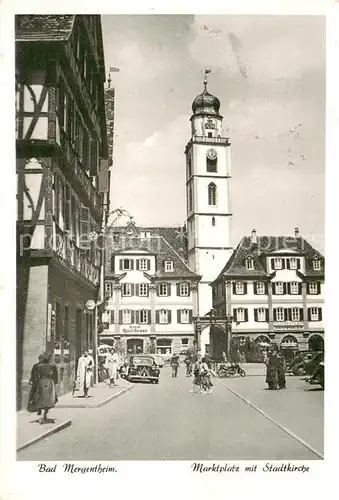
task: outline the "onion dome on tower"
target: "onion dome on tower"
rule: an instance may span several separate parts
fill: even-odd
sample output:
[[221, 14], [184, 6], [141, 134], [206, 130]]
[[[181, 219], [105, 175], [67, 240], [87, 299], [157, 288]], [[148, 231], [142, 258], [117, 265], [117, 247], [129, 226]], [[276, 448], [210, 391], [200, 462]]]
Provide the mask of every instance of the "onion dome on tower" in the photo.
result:
[[192, 104], [192, 110], [194, 115], [219, 115], [220, 103], [219, 99], [211, 94], [207, 90], [207, 82], [205, 79], [204, 84], [204, 89], [203, 93], [197, 96], [194, 100]]

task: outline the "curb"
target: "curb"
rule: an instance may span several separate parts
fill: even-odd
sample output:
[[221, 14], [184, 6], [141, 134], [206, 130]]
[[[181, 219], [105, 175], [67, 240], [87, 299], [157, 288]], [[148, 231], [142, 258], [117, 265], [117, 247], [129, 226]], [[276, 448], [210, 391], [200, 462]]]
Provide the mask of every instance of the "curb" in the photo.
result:
[[16, 451], [18, 452], [36, 443], [41, 440], [45, 439], [45, 438], [62, 430], [68, 427], [72, 424], [72, 420], [70, 419], [45, 432], [36, 437], [22, 445], [17, 448]]
[[120, 391], [107, 397], [107, 398], [97, 403], [92, 404], [88, 403], [72, 404], [59, 404], [58, 403], [57, 408], [95, 408], [100, 407], [106, 404], [116, 398], [117, 398], [129, 390], [133, 388], [133, 384], [128, 385], [130, 386], [125, 387]]

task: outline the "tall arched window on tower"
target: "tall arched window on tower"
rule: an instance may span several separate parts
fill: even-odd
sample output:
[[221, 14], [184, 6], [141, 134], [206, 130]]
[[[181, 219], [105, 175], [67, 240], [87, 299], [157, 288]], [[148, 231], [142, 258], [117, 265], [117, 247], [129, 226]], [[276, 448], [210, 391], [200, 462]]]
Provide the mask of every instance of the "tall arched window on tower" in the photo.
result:
[[193, 208], [193, 197], [192, 186], [193, 185], [189, 184], [188, 189], [188, 209], [190, 212]]
[[215, 206], [217, 202], [217, 188], [215, 184], [214, 183], [210, 183], [208, 187], [208, 205], [213, 206]]

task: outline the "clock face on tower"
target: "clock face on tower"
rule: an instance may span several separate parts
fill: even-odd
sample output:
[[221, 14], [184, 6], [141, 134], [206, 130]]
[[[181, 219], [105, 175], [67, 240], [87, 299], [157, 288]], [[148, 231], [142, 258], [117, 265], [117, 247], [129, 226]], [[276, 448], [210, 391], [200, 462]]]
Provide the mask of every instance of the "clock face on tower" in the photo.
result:
[[217, 151], [215, 149], [211, 148], [209, 150], [208, 148], [207, 154], [207, 158], [211, 160], [215, 160], [217, 157]]

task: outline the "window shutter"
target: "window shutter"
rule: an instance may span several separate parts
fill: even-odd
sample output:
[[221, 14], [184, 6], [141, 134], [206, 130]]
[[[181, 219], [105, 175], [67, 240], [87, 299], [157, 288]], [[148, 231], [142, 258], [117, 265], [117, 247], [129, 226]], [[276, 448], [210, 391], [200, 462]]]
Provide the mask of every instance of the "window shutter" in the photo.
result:
[[122, 324], [122, 310], [119, 310], [119, 324]]
[[290, 269], [290, 259], [286, 259], [286, 265], [287, 269]]
[[192, 323], [193, 315], [193, 311], [191, 310], [189, 310], [189, 323], [191, 324]]
[[274, 307], [273, 312], [273, 317], [274, 321], [277, 321], [277, 311]]
[[188, 287], [188, 296], [192, 295], [191, 294], [191, 287], [190, 283], [187, 283]]
[[308, 321], [311, 321], [311, 309], [309, 308], [308, 307], [307, 312]]
[[285, 269], [286, 266], [285, 261], [287, 259], [281, 259], [282, 263], [282, 269]]
[[167, 283], [167, 296], [171, 296], [171, 283]]
[[[140, 284], [136, 284], [135, 287], [135, 295], [138, 296], [140, 295]], [[133, 292], [133, 284], [132, 287], [132, 295], [134, 295]]]
[[243, 285], [244, 294], [247, 294], [247, 282], [244, 282]]
[[265, 293], [267, 296], [268, 292], [268, 283], [266, 282], [265, 281], [264, 286]]
[[297, 261], [297, 269], [300, 269], [300, 259], [296, 259]]
[[244, 309], [244, 316], [245, 322], [248, 322], [248, 309], [246, 309], [248, 308]]
[[322, 308], [318, 308], [318, 315], [319, 321], [322, 321]]
[[255, 322], [258, 322], [258, 309], [255, 308], [254, 311], [254, 318]]
[[[292, 282], [291, 284], [290, 282], [286, 284], [287, 286], [288, 294], [292, 294]], [[285, 294], [285, 290], [284, 288], [284, 292]]]
[[168, 310], [168, 323], [169, 323], [173, 322], [171, 321], [172, 317], [171, 313], [173, 312], [170, 310]]
[[321, 285], [318, 281], [317, 286], [317, 293], [318, 295], [321, 294]]
[[147, 263], [147, 269], [149, 272], [150, 268], [150, 261], [148, 258]]
[[276, 282], [272, 283], [272, 294], [275, 295], [276, 293], [276, 283], [274, 283]]
[[257, 283], [259, 283], [254, 281], [253, 284], [253, 290], [254, 294], [257, 294]]
[[176, 286], [177, 292], [177, 296], [180, 296], [180, 283], [177, 283]]
[[114, 322], [114, 310], [111, 310], [110, 313], [110, 323], [113, 324]]
[[301, 295], [302, 293], [302, 284], [300, 281], [298, 284], [298, 294]]
[[300, 308], [300, 312], [299, 317], [300, 317], [300, 321], [303, 321], [304, 319], [304, 313], [303, 308]]
[[151, 324], [151, 311], [149, 310], [147, 310], [147, 320], [148, 324]]
[[98, 172], [98, 144], [97, 140], [91, 140], [90, 146], [91, 150], [90, 163], [90, 175], [93, 176], [97, 176]]
[[266, 322], [269, 322], [269, 309], [266, 309], [265, 312]]
[[121, 258], [119, 261], [119, 269], [122, 270], [123, 266], [123, 264], [122, 266], [123, 262]]
[[140, 261], [138, 258], [136, 261], [136, 270], [139, 270], [140, 268]]
[[287, 292], [287, 283], [284, 282], [283, 285], [283, 293], [286, 294]]
[[147, 297], [149, 297], [149, 293], [150, 289], [149, 288], [149, 284], [146, 284], [147, 293], [146, 291]]
[[131, 258], [130, 260], [130, 269], [133, 270], [134, 270], [134, 262]]
[[177, 310], [177, 323], [180, 324], [181, 322], [181, 310]]
[[129, 285], [131, 286], [131, 296], [134, 296], [135, 294], [135, 285], [133, 284]]
[[236, 282], [233, 282], [232, 284], [233, 290], [233, 294], [236, 294]]
[[275, 269], [275, 263], [274, 259], [271, 259], [271, 265], [272, 269]]
[[135, 312], [134, 310], [130, 310], [130, 312], [131, 324], [135, 323]]

